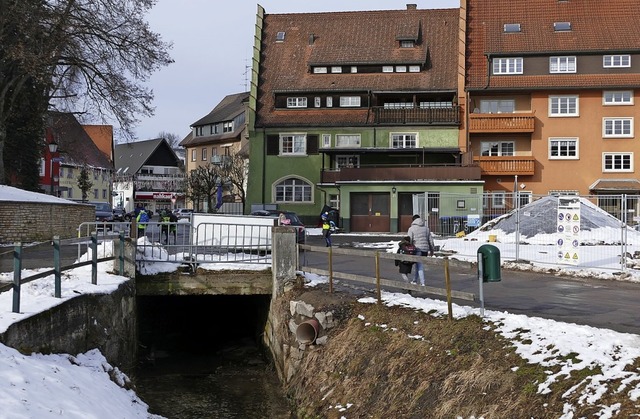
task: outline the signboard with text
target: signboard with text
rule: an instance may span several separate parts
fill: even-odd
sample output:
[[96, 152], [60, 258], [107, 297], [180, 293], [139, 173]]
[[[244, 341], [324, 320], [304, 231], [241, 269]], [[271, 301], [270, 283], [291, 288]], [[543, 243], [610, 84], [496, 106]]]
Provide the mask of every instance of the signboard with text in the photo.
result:
[[580, 253], [579, 249], [580, 241], [580, 222], [581, 218], [580, 209], [580, 198], [576, 196], [558, 196], [557, 221], [557, 231], [558, 262], [564, 264], [579, 265], [580, 261]]

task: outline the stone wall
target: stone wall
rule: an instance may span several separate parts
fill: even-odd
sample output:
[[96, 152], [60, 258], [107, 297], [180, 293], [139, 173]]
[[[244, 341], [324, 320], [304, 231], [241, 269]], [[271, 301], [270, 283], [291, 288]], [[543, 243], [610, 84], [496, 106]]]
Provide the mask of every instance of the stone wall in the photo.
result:
[[9, 326], [5, 332], [0, 334], [0, 342], [24, 353], [66, 353], [74, 355], [98, 348], [110, 363], [126, 372], [131, 372], [136, 365], [137, 359], [137, 326], [135, 288], [135, 281], [131, 280], [124, 283], [115, 291], [109, 294], [85, 294], [65, 301], [59, 305]]
[[0, 201], [0, 243], [11, 243], [19, 241], [24, 243], [51, 240], [57, 234], [61, 239], [77, 237], [79, 225], [84, 222], [95, 222], [95, 209], [93, 205], [69, 203], [24, 202]]

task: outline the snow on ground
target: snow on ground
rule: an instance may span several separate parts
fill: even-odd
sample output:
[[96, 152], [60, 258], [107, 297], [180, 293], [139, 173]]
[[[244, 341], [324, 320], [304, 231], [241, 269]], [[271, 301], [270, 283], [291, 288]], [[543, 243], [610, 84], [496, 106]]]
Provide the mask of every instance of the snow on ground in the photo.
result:
[[[0, 344], [0, 405], [4, 416], [14, 418], [54, 418], [117, 417], [122, 418], [151, 417], [147, 405], [132, 392], [121, 387], [126, 378], [116, 369], [109, 365], [99, 351], [94, 350], [78, 355], [22, 355], [15, 350]], [[615, 417], [616, 406], [608, 406], [602, 400], [602, 395], [609, 391], [623, 392], [634, 402], [640, 397], [640, 375], [635, 371], [625, 371], [625, 367], [633, 363], [640, 355], [640, 336], [504, 312], [485, 310], [486, 328], [492, 328], [511, 341], [521, 356], [533, 363], [539, 363], [544, 366], [560, 366], [559, 372], [548, 376], [546, 381], [538, 386], [539, 393], [547, 393], [554, 384], [575, 369], [600, 368], [601, 373], [584, 379], [581, 385], [575, 387], [569, 392], [579, 393], [581, 402], [598, 406], [600, 418]], [[54, 306], [80, 293], [99, 293], [112, 291], [127, 278], [107, 273], [111, 263], [100, 263], [97, 285], [90, 285], [90, 267], [77, 268], [64, 274], [61, 299], [53, 298], [53, 275], [22, 286], [21, 314], [11, 313], [12, 299], [11, 291], [0, 294], [0, 330], [5, 330], [10, 324]], [[447, 315], [447, 303], [427, 298], [416, 298], [407, 294], [383, 292], [382, 297], [385, 304], [411, 307], [432, 315]], [[147, 273], [167, 271], [169, 267], [151, 259], [162, 258], [160, 246], [148, 244], [144, 251], [149, 258], [144, 267]], [[358, 243], [354, 234], [354, 246], [376, 247], [393, 252], [398, 243], [395, 237], [379, 243]], [[453, 304], [454, 316], [458, 318], [479, 313], [479, 309]], [[255, 265], [210, 263], [209, 269], [249, 269]], [[458, 243], [465, 243], [463, 239], [437, 240], [443, 249], [455, 249]], [[328, 278], [306, 273], [309, 288], [326, 281]], [[615, 256], [603, 254], [603, 250], [594, 247], [593, 260], [613, 260]], [[573, 418], [574, 407], [567, 404], [562, 419]], [[100, 256], [111, 254], [112, 248], [106, 244], [100, 247]], [[496, 243], [504, 254], [510, 252], [506, 243]], [[10, 281], [13, 273], [2, 273], [0, 281]], [[308, 229], [310, 235], [320, 235], [320, 229]], [[362, 303], [374, 303], [375, 299], [363, 298]], [[37, 271], [25, 271], [22, 276], [27, 276]], [[109, 372], [116, 377], [116, 383], [109, 378]], [[472, 242], [477, 247], [484, 242]], [[348, 409], [343, 416], [348, 419]]]

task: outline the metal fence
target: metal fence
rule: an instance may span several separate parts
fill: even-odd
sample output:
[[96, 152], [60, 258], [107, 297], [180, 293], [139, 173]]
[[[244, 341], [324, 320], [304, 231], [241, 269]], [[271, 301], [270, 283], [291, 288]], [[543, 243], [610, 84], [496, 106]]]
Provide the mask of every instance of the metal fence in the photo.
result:
[[[473, 258], [477, 247], [485, 242], [492, 242], [504, 248], [503, 260], [523, 260], [545, 264], [555, 264], [563, 262], [557, 247], [562, 241], [558, 231], [563, 228], [559, 221], [564, 215], [558, 208], [558, 195], [535, 195], [523, 192], [511, 193], [498, 192], [472, 195], [450, 194], [425, 194], [419, 204], [435, 237], [439, 239], [460, 240], [455, 250]], [[560, 195], [579, 201], [579, 231], [574, 238], [579, 253], [596, 253], [596, 255], [583, 259], [578, 263], [567, 263], [579, 267], [597, 267], [605, 269], [624, 270], [636, 267], [636, 259], [640, 260], [640, 195]]]

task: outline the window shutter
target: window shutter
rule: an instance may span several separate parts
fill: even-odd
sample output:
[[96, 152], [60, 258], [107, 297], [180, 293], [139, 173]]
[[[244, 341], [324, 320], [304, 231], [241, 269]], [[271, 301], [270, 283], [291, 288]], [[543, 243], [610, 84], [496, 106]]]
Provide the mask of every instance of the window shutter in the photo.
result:
[[307, 138], [307, 154], [309, 155], [314, 154], [318, 154], [319, 152], [319, 135], [315, 134], [313, 135], [308, 135]]
[[279, 155], [279, 136], [277, 135], [267, 135], [266, 154], [268, 155]]

